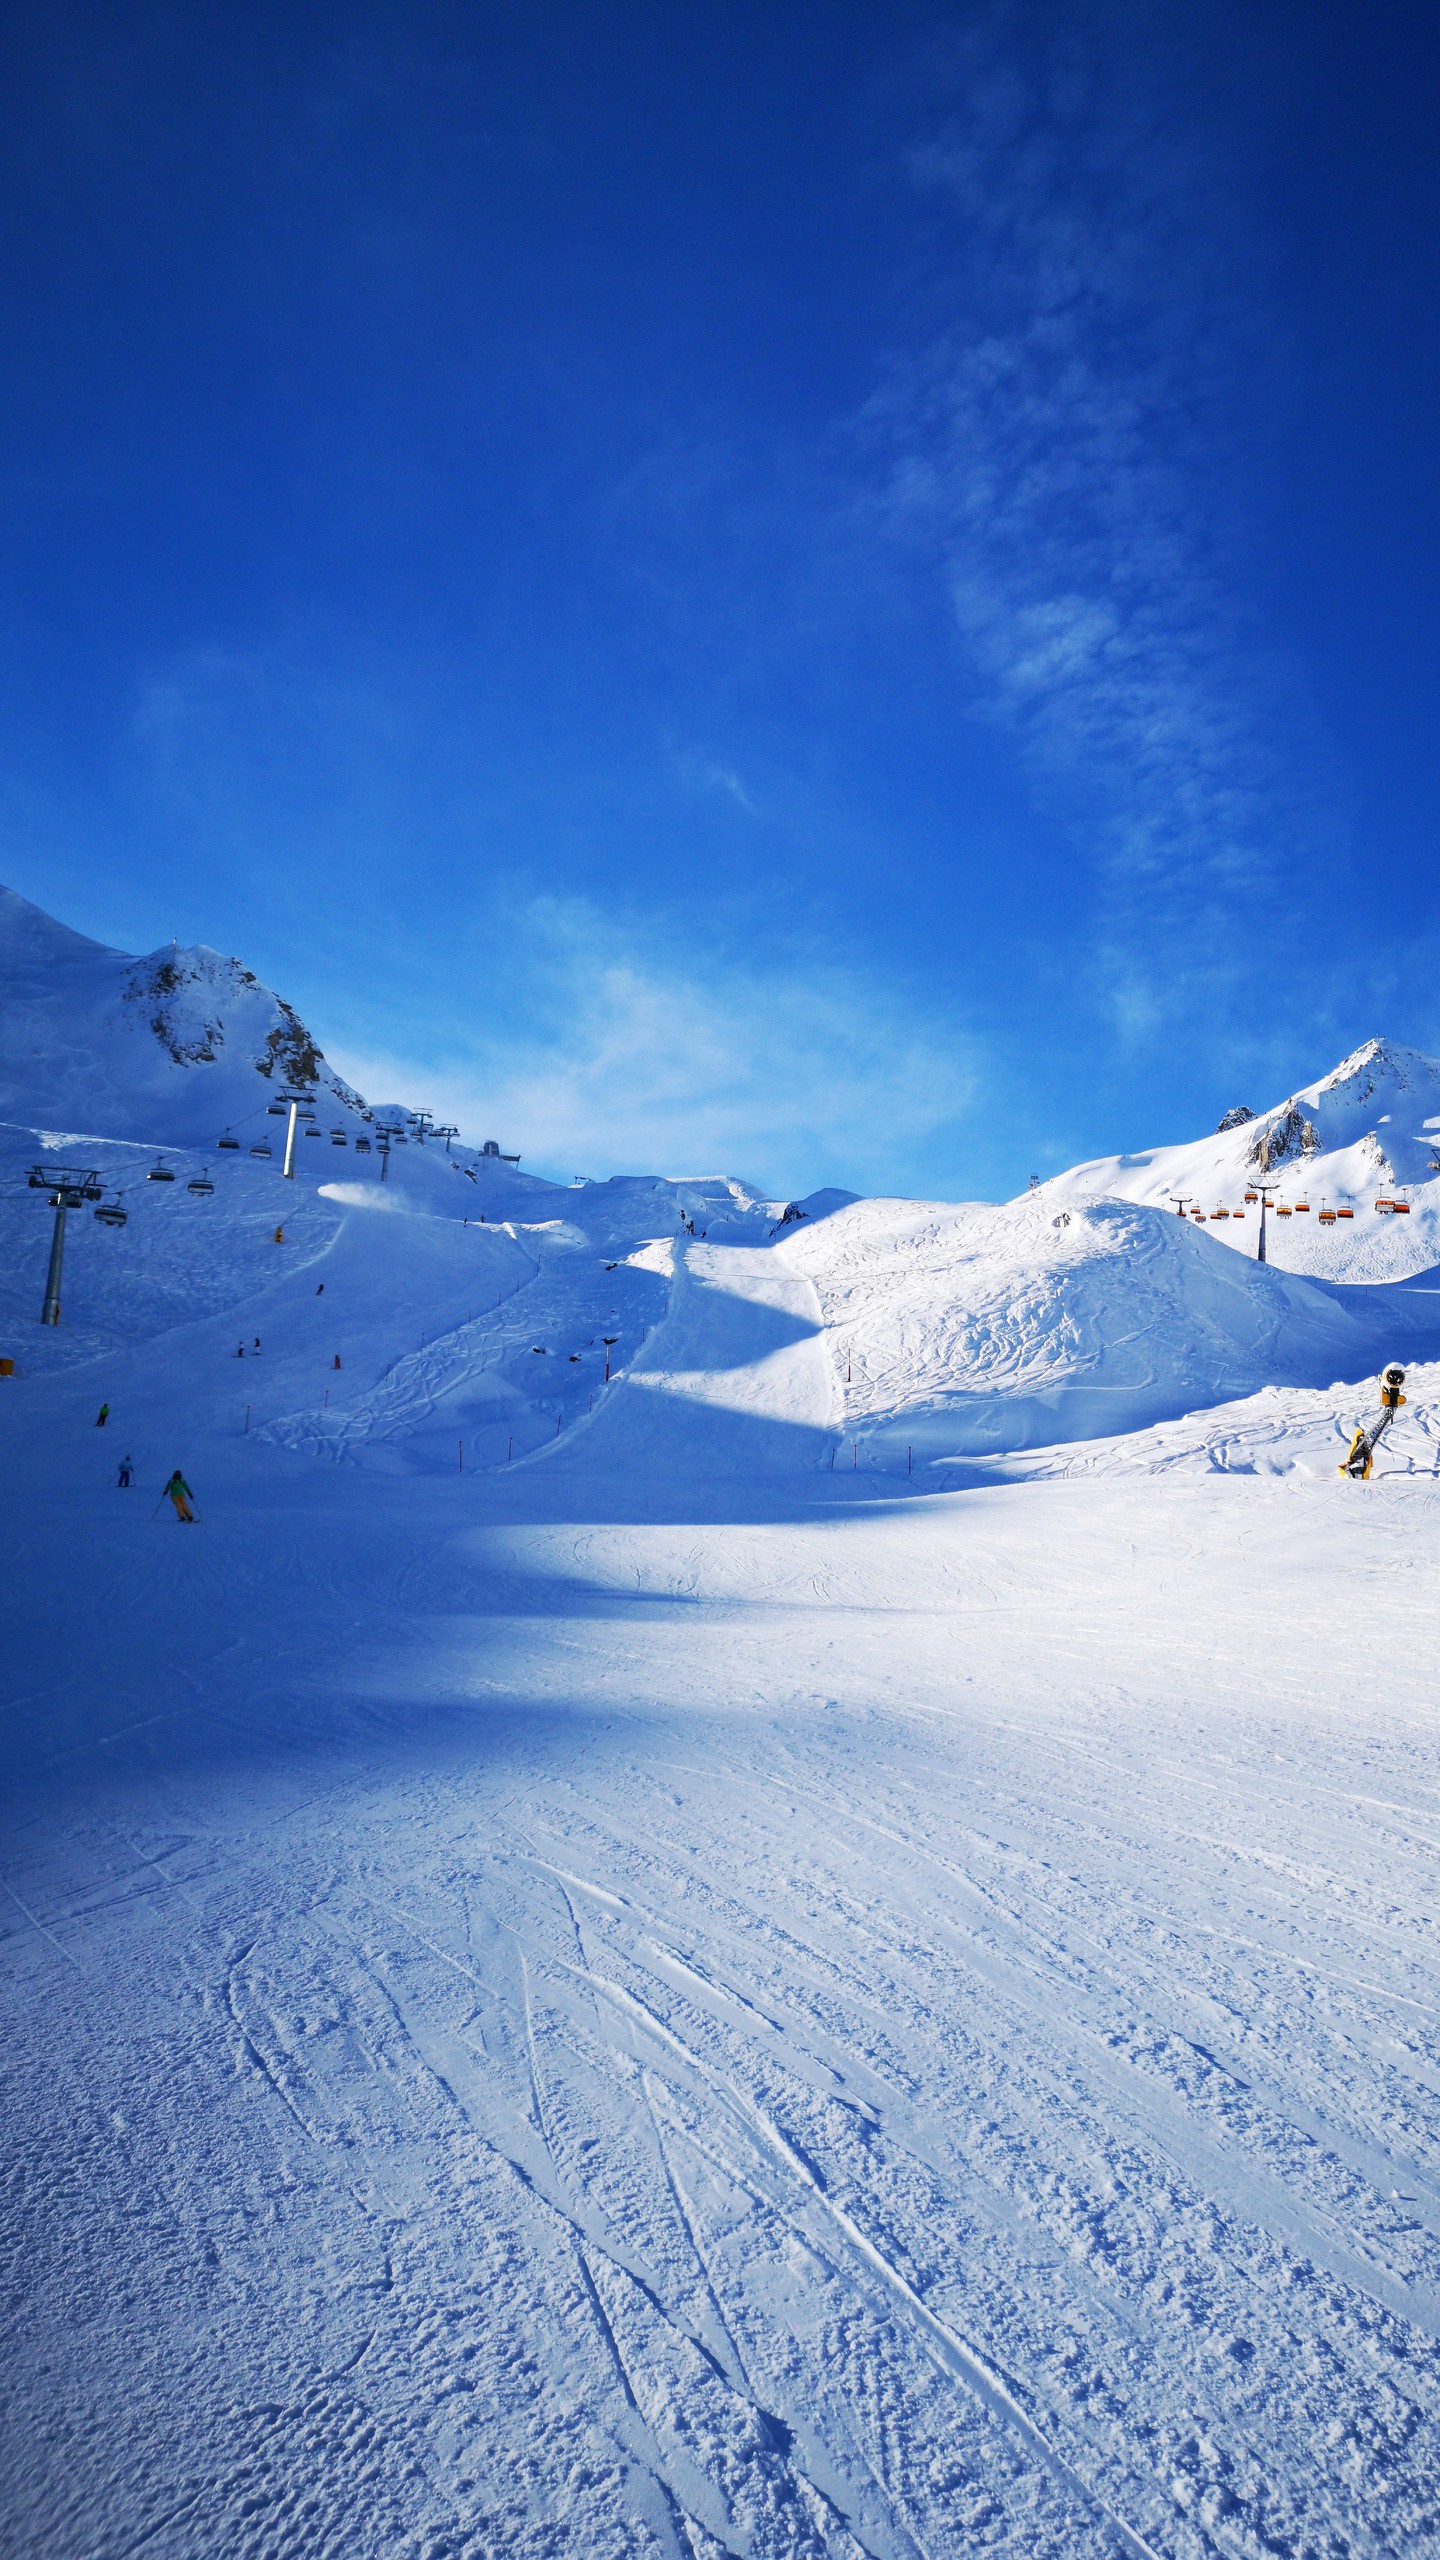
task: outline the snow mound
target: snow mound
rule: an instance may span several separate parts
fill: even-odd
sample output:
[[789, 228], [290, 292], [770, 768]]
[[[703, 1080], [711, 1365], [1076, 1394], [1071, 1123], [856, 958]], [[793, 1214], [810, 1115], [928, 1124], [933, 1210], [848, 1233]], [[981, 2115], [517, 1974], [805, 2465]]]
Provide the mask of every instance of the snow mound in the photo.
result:
[[930, 1459], [1022, 1449], [1141, 1430], [1159, 1421], [1253, 1394], [1268, 1384], [1307, 1386], [1366, 1377], [1393, 1348], [1405, 1357], [1440, 1334], [1440, 1297], [1388, 1289], [1338, 1291], [1223, 1253], [1171, 1212], [1117, 1199], [1056, 1208], [1049, 1190], [1000, 1207], [871, 1201], [841, 1212], [813, 1232], [802, 1227], [775, 1248], [778, 1256], [813, 1280], [845, 1401], [845, 1426], [874, 1464], [893, 1465], [907, 1446]]

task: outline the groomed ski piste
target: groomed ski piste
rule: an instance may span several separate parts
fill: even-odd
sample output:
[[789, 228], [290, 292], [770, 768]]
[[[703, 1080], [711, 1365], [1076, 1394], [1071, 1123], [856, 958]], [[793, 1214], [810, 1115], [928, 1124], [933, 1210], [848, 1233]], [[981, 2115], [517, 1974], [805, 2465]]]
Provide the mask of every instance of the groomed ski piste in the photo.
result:
[[[1259, 1266], [1210, 1229], [1082, 1171], [1000, 1207], [818, 1197], [796, 1218], [739, 1179], [632, 1176], [565, 1189], [361, 1102], [266, 991], [209, 953], [128, 962], [7, 901], [0, 959], [0, 1458], [8, 1559], [0, 1930], [6, 2251], [0, 2549], [47, 2559], [829, 2554], [880, 2559], [1415, 2555], [1440, 2545], [1440, 2077], [1434, 1637], [1440, 1542], [1440, 1297], [1400, 1220], [1367, 1229], [1368, 1276]], [[124, 1227], [70, 1212], [60, 1326], [37, 1323], [53, 1220], [36, 1166], [95, 1170]], [[321, 1128], [292, 1181], [248, 1150], [281, 1074], [309, 1079]], [[1407, 1364], [1406, 1401], [1365, 1486], [1337, 1472], [1386, 1359]], [[1427, 1116], [1405, 1052], [1378, 1076], [1373, 1117]], [[199, 1516], [182, 1527], [160, 1495], [178, 1466]]]

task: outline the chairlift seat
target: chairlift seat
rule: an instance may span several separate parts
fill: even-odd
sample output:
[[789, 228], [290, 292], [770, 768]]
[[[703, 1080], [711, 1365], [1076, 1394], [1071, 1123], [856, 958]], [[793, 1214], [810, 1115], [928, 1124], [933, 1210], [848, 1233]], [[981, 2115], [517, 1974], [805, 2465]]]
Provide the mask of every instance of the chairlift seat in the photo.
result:
[[230, 1135], [224, 1135], [217, 1142], [217, 1148], [221, 1151], [240, 1151], [240, 1142]]
[[273, 1151], [268, 1143], [263, 1142], [253, 1145], [250, 1149], [251, 1157], [263, 1159], [271, 1159]]
[[1322, 1209], [1318, 1214], [1320, 1223], [1334, 1223], [1337, 1214], [1334, 1210]]
[[287, 1105], [277, 1102], [267, 1106], [268, 1116], [286, 1117]]
[[173, 1171], [167, 1167], [158, 1164], [148, 1170], [147, 1179], [154, 1182], [172, 1183], [176, 1178]]
[[213, 1181], [206, 1177], [198, 1177], [189, 1181], [186, 1187], [190, 1193], [205, 1196], [213, 1194], [215, 1187]]
[[1392, 1214], [1410, 1214], [1411, 1204], [1407, 1201], [1392, 1201], [1391, 1206]]
[[1354, 1214], [1353, 1208], [1343, 1207], [1335, 1211], [1336, 1219], [1353, 1220]]
[[126, 1223], [128, 1214], [125, 1210], [117, 1205], [103, 1205], [95, 1209], [94, 1215], [98, 1221], [113, 1227], [120, 1227]]

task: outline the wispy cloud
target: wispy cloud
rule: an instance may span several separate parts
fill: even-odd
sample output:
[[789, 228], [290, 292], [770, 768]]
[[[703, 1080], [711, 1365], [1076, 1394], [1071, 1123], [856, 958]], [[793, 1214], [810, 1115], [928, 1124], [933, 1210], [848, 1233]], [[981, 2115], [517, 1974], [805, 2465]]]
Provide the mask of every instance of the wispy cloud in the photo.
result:
[[832, 1182], [894, 1186], [938, 1133], [966, 1118], [976, 1097], [980, 1064], [972, 1043], [899, 992], [812, 950], [746, 952], [649, 927], [615, 926], [583, 902], [540, 900], [518, 917], [505, 942], [516, 957], [511, 997], [467, 1038], [453, 1038], [422, 1059], [357, 1040], [328, 1054], [370, 1097], [426, 1100], [476, 1138], [494, 1134], [536, 1168], [565, 1176], [624, 1168], [671, 1174], [721, 1171], [748, 1176], [781, 1194]]
[[891, 527], [939, 546], [974, 702], [1019, 736], [1036, 781], [1098, 856], [1097, 949], [1130, 1025], [1162, 1009], [1154, 979], [1213, 966], [1240, 914], [1266, 898], [1279, 856], [1308, 831], [1282, 740], [1294, 727], [1287, 680], [1249, 613], [1228, 418], [1264, 359], [1258, 302], [1245, 289], [1243, 244], [1198, 144], [1178, 147], [1166, 101], [1128, 89], [1113, 43], [1088, 59], [1070, 31], [1016, 43], [1045, 21], [1010, 8], [994, 12], [965, 55], [962, 108], [914, 154], [914, 177], [940, 210], [958, 316], [918, 361], [899, 366], [865, 422], [889, 456], [886, 506]]
[[686, 749], [676, 756], [675, 768], [680, 781], [692, 791], [717, 795], [732, 802], [748, 816], [758, 818], [761, 814], [759, 805], [739, 773], [729, 764], [713, 756]]

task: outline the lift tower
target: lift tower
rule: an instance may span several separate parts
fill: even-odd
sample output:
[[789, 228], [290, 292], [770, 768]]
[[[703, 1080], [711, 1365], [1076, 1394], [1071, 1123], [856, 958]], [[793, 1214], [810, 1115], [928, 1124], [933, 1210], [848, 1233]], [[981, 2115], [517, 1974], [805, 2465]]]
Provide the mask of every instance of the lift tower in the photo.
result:
[[298, 1116], [302, 1109], [312, 1108], [307, 1091], [283, 1090], [279, 1098], [282, 1104], [289, 1105], [284, 1159], [282, 1171], [285, 1178], [294, 1179], [294, 1163]]
[[58, 1326], [61, 1308], [61, 1285], [67, 1212], [89, 1201], [98, 1201], [104, 1196], [99, 1172], [37, 1166], [28, 1172], [28, 1187], [47, 1191], [50, 1205], [56, 1212], [44, 1298], [40, 1320], [43, 1325]]

